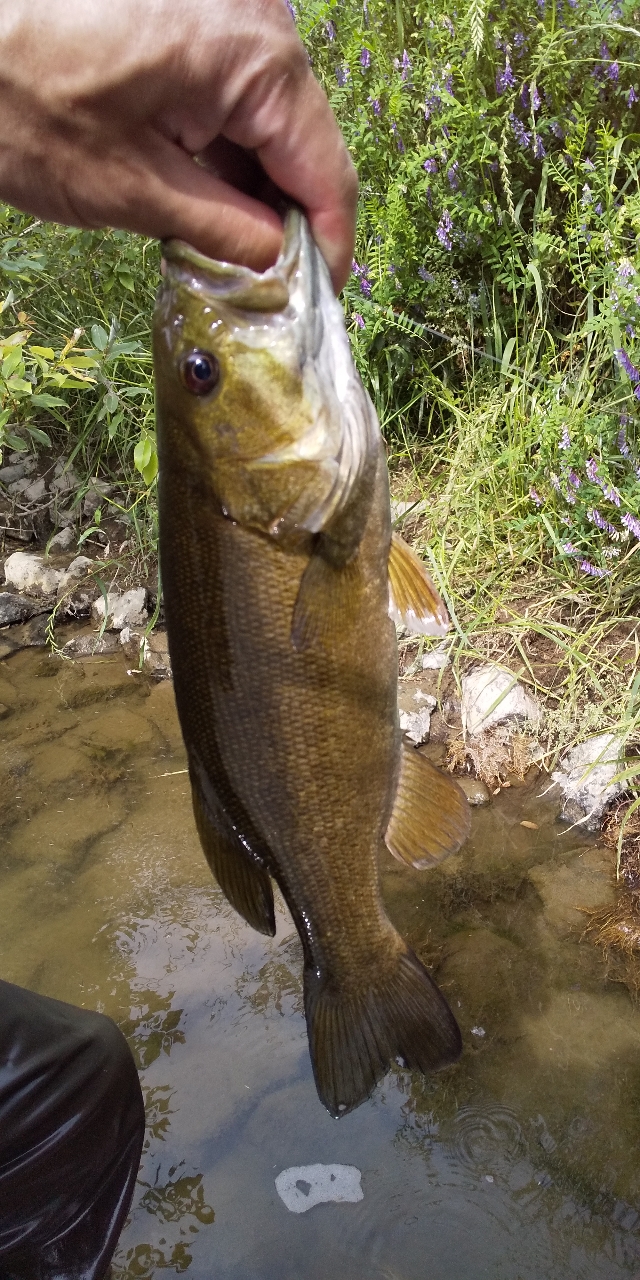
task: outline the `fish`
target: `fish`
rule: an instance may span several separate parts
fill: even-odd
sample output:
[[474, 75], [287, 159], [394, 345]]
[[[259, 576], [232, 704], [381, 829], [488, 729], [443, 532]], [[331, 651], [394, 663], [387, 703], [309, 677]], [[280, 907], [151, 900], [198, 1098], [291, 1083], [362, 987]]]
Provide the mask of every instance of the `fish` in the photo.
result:
[[423, 1073], [454, 1063], [461, 1051], [460, 1028], [435, 982], [389, 920], [381, 900], [378, 866], [384, 844], [403, 863], [424, 870], [461, 846], [469, 831], [469, 809], [461, 789], [419, 752], [403, 745], [397, 706], [397, 638], [390, 612], [426, 634], [446, 634], [447, 611], [423, 563], [392, 530], [386, 451], [373, 405], [354, 366], [343, 312], [303, 212], [293, 207], [286, 216], [283, 249], [275, 265], [262, 273], [207, 258], [182, 241], [165, 241], [163, 273], [153, 321], [159, 473], [159, 537], [163, 595], [177, 707], [188, 758], [195, 822], [205, 856], [228, 901], [253, 928], [269, 936], [275, 933], [273, 881], [284, 895], [302, 943], [304, 1002], [312, 1067], [319, 1098], [334, 1118], [346, 1114], [368, 1097], [395, 1059]]

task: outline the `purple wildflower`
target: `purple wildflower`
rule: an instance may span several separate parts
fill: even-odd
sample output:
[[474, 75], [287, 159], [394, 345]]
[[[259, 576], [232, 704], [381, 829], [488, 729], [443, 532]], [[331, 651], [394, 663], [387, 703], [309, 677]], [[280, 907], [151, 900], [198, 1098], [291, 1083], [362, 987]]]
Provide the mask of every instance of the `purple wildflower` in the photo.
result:
[[578, 549], [569, 541], [567, 541], [563, 544], [561, 544], [561, 548], [564, 554], [570, 555], [574, 555], [579, 554]]
[[399, 152], [404, 153], [405, 149], [404, 143], [402, 138], [398, 131], [398, 127], [395, 121], [391, 121], [391, 130], [396, 138], [396, 142], [397, 148]]
[[448, 31], [452, 39], [455, 35], [455, 29], [453, 23], [449, 17], [445, 15], [442, 18], [442, 22]]
[[599, 482], [604, 498], [614, 503], [619, 508], [621, 501], [620, 495], [614, 486], [610, 485], [605, 481], [601, 479]]
[[616, 349], [614, 353], [619, 364], [633, 383], [636, 384], [640, 381], [640, 372], [633, 364], [624, 349]]
[[631, 324], [626, 324], [626, 334], [633, 340], [636, 335], [634, 326]]
[[543, 142], [539, 135], [536, 135], [533, 146], [534, 155], [536, 159], [543, 159], [546, 155], [546, 151]]
[[525, 128], [523, 124], [512, 112], [509, 117], [513, 133], [520, 148], [527, 148], [531, 141], [531, 134]]
[[568, 489], [564, 495], [566, 501], [569, 505], [574, 506], [576, 502], [576, 496], [572, 489]]
[[379, 98], [373, 98], [369, 97], [369, 102], [372, 104], [373, 110], [375, 116], [380, 116], [381, 112], [381, 106]]
[[551, 130], [555, 137], [560, 140], [564, 140], [565, 134], [559, 122], [557, 121], [553, 121], [550, 126]]
[[590, 170], [594, 170], [595, 166], [591, 159], [587, 156], [583, 162], [583, 168]]
[[519, 50], [523, 48], [526, 42], [524, 34], [518, 31], [513, 35], [513, 44], [515, 48]]
[[540, 108], [541, 104], [541, 98], [536, 84], [532, 85], [531, 98], [531, 104], [533, 112], [537, 112]]
[[630, 532], [640, 541], [640, 521], [636, 517], [629, 513], [624, 513], [621, 517], [621, 521]]
[[587, 575], [595, 577], [602, 577], [607, 576], [608, 571], [594, 565], [590, 561], [583, 559], [579, 565], [580, 570]]
[[581, 206], [584, 208], [588, 207], [592, 202], [593, 197], [592, 195], [592, 191], [588, 183], [584, 183], [582, 190]]
[[600, 45], [600, 55], [601, 59], [606, 60], [610, 60], [610, 53], [607, 45], [605, 40], [603, 39]]
[[[626, 429], [624, 424], [619, 431], [617, 440], [619, 452], [627, 459], [631, 457], [631, 450], [626, 437]], [[624, 415], [624, 416], [626, 420], [626, 415]]]
[[603, 208], [601, 202], [598, 202], [595, 207], [594, 211], [597, 216], [602, 216], [603, 210]]
[[606, 73], [607, 78], [608, 78], [614, 82], [617, 82], [619, 78], [619, 65], [617, 61], [613, 61], [608, 67]]
[[443, 89], [448, 95], [453, 96], [453, 77], [452, 73], [445, 68], [446, 73], [443, 78]]
[[325, 34], [327, 38], [330, 42], [334, 41], [336, 37], [336, 31], [333, 22], [328, 21], [325, 26]]
[[448, 211], [444, 210], [441, 215], [440, 221], [436, 230], [436, 235], [440, 243], [446, 250], [451, 251], [452, 247], [451, 233], [452, 227], [452, 220]]
[[450, 187], [453, 191], [457, 191], [459, 188], [459, 183], [457, 173], [459, 166], [456, 160], [447, 171], [447, 176]]
[[528, 84], [523, 83], [520, 94], [520, 99], [523, 109], [528, 110], [531, 104], [529, 89]]
[[529, 491], [529, 495], [531, 499], [537, 507], [541, 507], [543, 504], [543, 500], [540, 496], [535, 488], [531, 486]]
[[510, 65], [509, 58], [507, 57], [504, 69], [497, 74], [496, 79], [496, 91], [498, 95], [502, 95], [506, 90], [514, 87], [516, 80]]
[[575, 10], [578, 6], [579, 0], [568, 0], [569, 7]]
[[580, 478], [573, 468], [568, 470], [567, 477], [568, 480], [576, 489], [580, 487], [581, 482]]
[[433, 174], [437, 173], [437, 161], [433, 158], [428, 158], [423, 165], [424, 170], [428, 173]]
[[344, 87], [350, 74], [349, 68], [347, 66], [339, 65], [336, 69], [336, 79], [339, 87]]
[[412, 64], [406, 49], [404, 49], [402, 59], [400, 64], [402, 69], [402, 73], [401, 77], [403, 81], [406, 81], [409, 73], [412, 67]]
[[630, 107], [636, 102], [638, 101], [638, 94], [633, 86], [629, 88], [627, 95], [627, 106]]
[[593, 458], [587, 459], [586, 468], [587, 478], [593, 483], [600, 483], [600, 478], [598, 474], [597, 463]]
[[356, 324], [358, 328], [362, 329], [365, 327], [365, 323], [364, 319], [360, 313], [354, 313], [353, 317]]
[[633, 265], [629, 258], [622, 258], [618, 266], [617, 274], [618, 276], [618, 280], [624, 284], [634, 275], [635, 270]]
[[571, 441], [568, 429], [565, 423], [562, 429], [561, 437], [558, 446], [562, 450], [568, 450], [571, 446]]
[[417, 273], [420, 279], [427, 283], [433, 283], [435, 278], [426, 268], [421, 266], [418, 269]]
[[615, 538], [619, 536], [618, 531], [610, 522], [606, 520], [596, 508], [587, 510], [587, 517], [597, 528]]
[[360, 64], [362, 68], [366, 70], [370, 67], [371, 63], [371, 54], [369, 48], [363, 47], [360, 54]]
[[562, 493], [560, 482], [558, 477], [555, 473], [551, 473], [550, 477], [550, 481], [552, 486], [558, 493]]
[[290, 0], [285, 0], [286, 6], [289, 11], [292, 18], [295, 23], [296, 19], [296, 14], [293, 5]]

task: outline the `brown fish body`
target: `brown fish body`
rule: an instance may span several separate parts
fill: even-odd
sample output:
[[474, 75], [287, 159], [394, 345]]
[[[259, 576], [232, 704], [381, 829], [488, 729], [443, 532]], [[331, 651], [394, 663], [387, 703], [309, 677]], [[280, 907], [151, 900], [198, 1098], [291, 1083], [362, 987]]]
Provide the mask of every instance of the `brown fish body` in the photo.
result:
[[[204, 395], [195, 418], [178, 373], [188, 351], [215, 353], [229, 386], [247, 351], [224, 360], [225, 335], [212, 326], [202, 301], [190, 309], [188, 287], [177, 284], [160, 300], [155, 347], [160, 465], [160, 538], [164, 596], [178, 709], [189, 758], [196, 818], [205, 853], [228, 898], [257, 929], [274, 931], [270, 876], [279, 882], [301, 936], [305, 955], [305, 1005], [316, 1081], [321, 1098], [336, 1116], [363, 1100], [397, 1054], [421, 1069], [442, 1065], [459, 1055], [459, 1032], [445, 1000], [387, 919], [379, 893], [378, 858], [393, 812], [401, 766], [397, 705], [397, 645], [389, 607], [388, 565], [391, 536], [387, 470], [380, 435], [369, 436], [369, 459], [347, 500], [327, 522], [335, 535], [324, 549], [323, 532], [285, 518], [292, 502], [300, 515], [306, 501], [277, 452], [264, 463], [245, 445], [224, 451], [225, 421], [209, 431]], [[292, 639], [301, 599], [320, 620]], [[307, 459], [294, 459], [306, 494], [313, 469]], [[243, 418], [270, 411], [259, 404], [243, 408]]]

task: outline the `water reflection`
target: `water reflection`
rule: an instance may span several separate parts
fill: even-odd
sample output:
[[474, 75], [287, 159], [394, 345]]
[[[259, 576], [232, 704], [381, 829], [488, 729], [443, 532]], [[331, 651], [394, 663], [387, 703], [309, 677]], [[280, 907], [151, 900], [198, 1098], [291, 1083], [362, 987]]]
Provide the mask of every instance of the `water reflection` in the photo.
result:
[[[2, 664], [3, 701], [15, 709], [0, 725], [0, 951], [3, 976], [61, 998], [102, 1008], [125, 1028], [142, 1074], [148, 1127], [138, 1190], [115, 1262], [114, 1280], [188, 1274], [188, 1280], [326, 1280], [327, 1273], [353, 1280], [512, 1280], [620, 1280], [640, 1273], [640, 1016], [624, 988], [611, 985], [596, 950], [580, 942], [581, 908], [605, 899], [610, 890], [610, 857], [585, 837], [565, 837], [531, 792], [514, 790], [475, 818], [473, 838], [465, 852], [427, 877], [385, 862], [384, 890], [393, 918], [421, 956], [433, 965], [462, 1025], [466, 1049], [459, 1067], [428, 1080], [394, 1068], [367, 1104], [336, 1123], [316, 1101], [302, 1009], [300, 944], [280, 901], [276, 939], [255, 935], [229, 908], [211, 879], [196, 841], [171, 689], [131, 680], [118, 662], [50, 671], [41, 655], [24, 653]], [[275, 1176], [284, 1168], [316, 1162], [354, 1164], [362, 1171], [363, 1202], [321, 1206], [301, 1216], [289, 1214], [276, 1193]], [[535, 834], [518, 826], [523, 814], [539, 824]]]

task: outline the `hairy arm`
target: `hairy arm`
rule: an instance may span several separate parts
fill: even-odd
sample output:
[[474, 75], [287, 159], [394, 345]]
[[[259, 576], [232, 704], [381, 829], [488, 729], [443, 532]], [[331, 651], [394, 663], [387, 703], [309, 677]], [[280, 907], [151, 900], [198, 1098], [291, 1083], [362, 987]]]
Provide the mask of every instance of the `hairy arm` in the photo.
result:
[[86, 227], [110, 225], [161, 238], [179, 236], [204, 253], [262, 269], [276, 260], [283, 229], [275, 210], [251, 192], [243, 160], [255, 157], [272, 183], [303, 206], [339, 290], [348, 275], [352, 255], [357, 182], [353, 166], [323, 91], [315, 80], [284, 0], [29, 0], [29, 4], [0, 0], [0, 198], [43, 218]]

